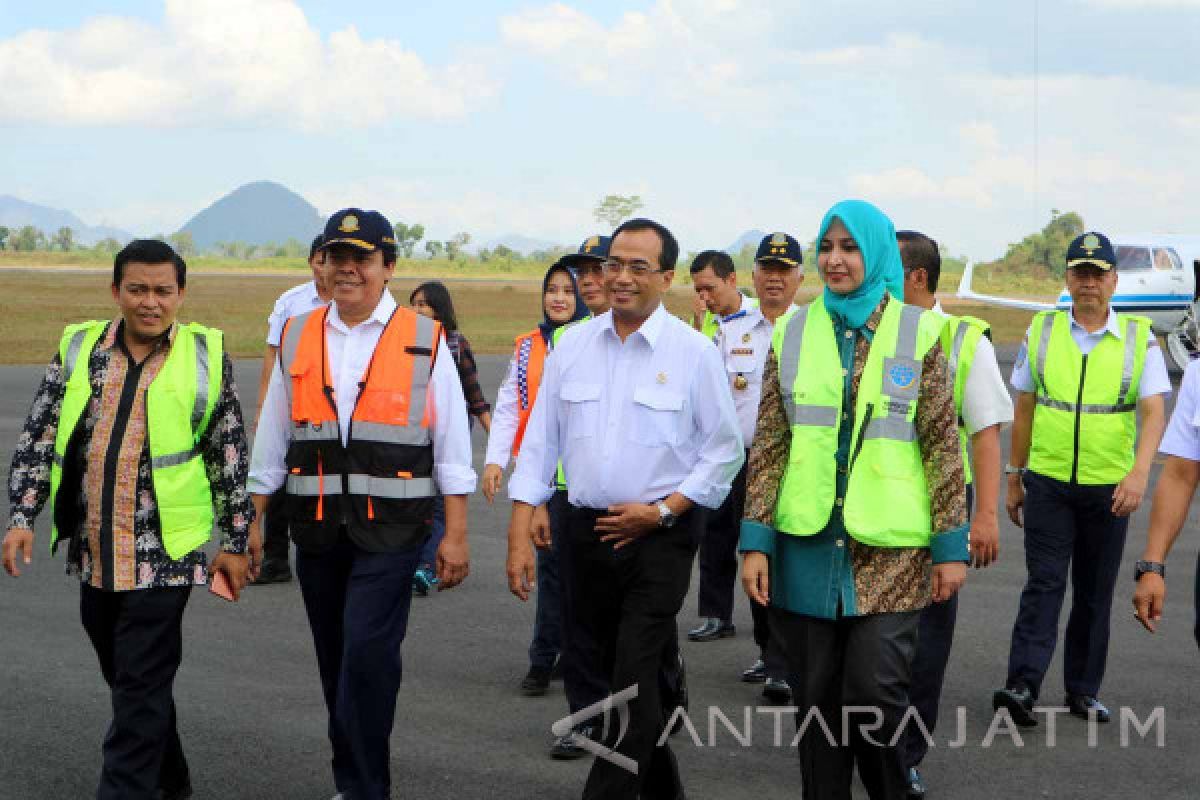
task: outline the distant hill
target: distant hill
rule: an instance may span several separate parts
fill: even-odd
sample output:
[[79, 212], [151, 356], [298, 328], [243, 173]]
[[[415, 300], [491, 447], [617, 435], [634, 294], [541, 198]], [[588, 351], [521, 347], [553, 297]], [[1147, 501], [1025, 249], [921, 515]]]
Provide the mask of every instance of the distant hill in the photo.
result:
[[132, 234], [126, 231], [106, 226], [91, 226], [86, 224], [75, 214], [66, 210], [51, 208], [27, 202], [9, 195], [0, 195], [0, 225], [15, 230], [30, 224], [50, 236], [63, 227], [71, 228], [75, 233], [75, 241], [80, 244], [90, 246], [105, 238], [115, 238], [123, 244], [134, 238]]
[[298, 194], [277, 183], [266, 181], [258, 181], [239, 187], [193, 217], [181, 229], [190, 233], [197, 248], [203, 250], [213, 248], [217, 243], [238, 241], [258, 245], [269, 243], [281, 244], [292, 238], [305, 244], [323, 230], [325, 220], [311, 204]]
[[518, 234], [507, 234], [489, 240], [483, 244], [482, 248], [492, 250], [501, 245], [523, 255], [528, 255], [536, 251], [543, 251], [566, 246], [561, 243], [538, 239]]
[[726, 252], [732, 255], [737, 255], [748, 244], [756, 248], [761, 241], [768, 233], [756, 229], [752, 229], [743, 233], [731, 244], [726, 248]]

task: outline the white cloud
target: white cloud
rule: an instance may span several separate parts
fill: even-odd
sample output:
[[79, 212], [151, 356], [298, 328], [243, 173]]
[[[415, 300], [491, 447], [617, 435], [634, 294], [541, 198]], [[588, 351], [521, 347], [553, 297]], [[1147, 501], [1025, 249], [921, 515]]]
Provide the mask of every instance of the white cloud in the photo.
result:
[[338, 126], [364, 127], [404, 118], [437, 119], [463, 117], [496, 91], [495, 82], [482, 65], [463, 62], [435, 69], [396, 40], [363, 38], [353, 26], [323, 36], [311, 26], [294, 0], [166, 0], [162, 26], [119, 17], [96, 17], [78, 28], [60, 32], [32, 30], [0, 42], [0, 84], [5, 87], [5, 102], [0, 108], [0, 123], [24, 122], [57, 125], [99, 125], [130, 124], [160, 126], [249, 121], [270, 121], [307, 129], [325, 128], [327, 119]]
[[1081, 0], [1084, 4], [1104, 8], [1124, 10], [1150, 10], [1173, 9], [1200, 9], [1200, 0]]

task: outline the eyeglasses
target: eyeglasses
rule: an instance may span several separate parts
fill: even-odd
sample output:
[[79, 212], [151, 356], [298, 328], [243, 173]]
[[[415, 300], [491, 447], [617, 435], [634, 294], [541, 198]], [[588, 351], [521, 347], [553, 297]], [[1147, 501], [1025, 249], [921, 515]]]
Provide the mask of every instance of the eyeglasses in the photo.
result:
[[604, 272], [604, 264], [604, 262], [592, 264], [580, 264], [572, 268], [577, 278], [596, 277], [602, 276]]
[[619, 259], [609, 258], [603, 262], [603, 268], [605, 273], [610, 276], [617, 276], [627, 268], [633, 278], [643, 278], [653, 272], [660, 273], [668, 270], [653, 267], [647, 262], [639, 260], [624, 262]]

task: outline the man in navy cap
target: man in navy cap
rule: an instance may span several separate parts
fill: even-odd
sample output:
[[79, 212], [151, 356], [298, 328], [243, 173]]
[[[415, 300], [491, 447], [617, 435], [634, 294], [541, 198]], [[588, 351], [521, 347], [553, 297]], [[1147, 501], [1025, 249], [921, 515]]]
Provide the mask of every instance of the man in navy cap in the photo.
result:
[[446, 535], [437, 552], [438, 589], [450, 589], [468, 576], [467, 497], [476, 487], [465, 401], [454, 361], [445, 349], [440, 323], [398, 306], [386, 286], [396, 267], [396, 245], [391, 225], [381, 213], [349, 208], [330, 217], [322, 243], [334, 285], [332, 302], [290, 319], [282, 331], [279, 359], [270, 379], [255, 439], [248, 487], [260, 515], [271, 495], [282, 486], [286, 489], [291, 534], [297, 549], [296, 571], [313, 637], [329, 720], [333, 774], [339, 797], [348, 800], [387, 800], [391, 787], [389, 743], [401, 678], [401, 646], [406, 632], [413, 576], [426, 538], [434, 496], [444, 495]]
[[1068, 576], [1072, 584], [1072, 606], [1064, 638], [1065, 704], [1074, 716], [1109, 722], [1109, 711], [1097, 698], [1107, 659], [1111, 603], [1122, 556], [1130, 514], [1139, 508], [1146, 490], [1150, 468], [1165, 427], [1164, 397], [1172, 387], [1148, 318], [1116, 313], [1109, 304], [1117, 286], [1116, 255], [1106, 236], [1091, 231], [1074, 239], [1067, 252], [1066, 285], [1072, 299], [1072, 309], [1040, 312], [1034, 318], [1013, 369], [1012, 384], [1018, 393], [1012, 435], [1006, 507], [1013, 524], [1024, 525], [1028, 575], [1013, 630], [1006, 685], [992, 695], [995, 709], [1006, 708], [1019, 726], [1036, 726], [1033, 709], [1054, 650]]

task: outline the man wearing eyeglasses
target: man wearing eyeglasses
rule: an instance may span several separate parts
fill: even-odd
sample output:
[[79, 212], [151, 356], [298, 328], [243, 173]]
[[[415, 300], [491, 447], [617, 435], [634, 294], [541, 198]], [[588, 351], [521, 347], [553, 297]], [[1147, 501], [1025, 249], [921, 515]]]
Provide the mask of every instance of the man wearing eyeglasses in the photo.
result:
[[660, 700], [659, 671], [662, 654], [677, 634], [676, 617], [686, 594], [699, 538], [694, 507], [719, 508], [745, 458], [740, 430], [719, 354], [709, 341], [666, 311], [661, 301], [673, 278], [679, 247], [670, 231], [650, 219], [624, 222], [614, 233], [604, 275], [612, 310], [565, 332], [548, 362], [509, 490], [515, 502], [510, 524], [507, 568], [510, 590], [524, 600], [534, 580], [534, 562], [527, 545], [532, 509], [549, 499], [558, 458], [562, 458], [570, 506], [567, 529], [577, 601], [571, 610], [574, 623], [591, 634], [598, 648], [585, 656], [601, 661], [614, 693], [636, 686], [637, 694], [628, 704], [628, 727], [610, 724], [603, 743], [638, 766], [635, 773], [604, 758], [594, 761], [583, 798], [676, 798], [682, 794], [677, 764], [662, 734], [666, 720]]

